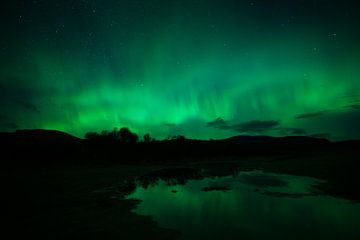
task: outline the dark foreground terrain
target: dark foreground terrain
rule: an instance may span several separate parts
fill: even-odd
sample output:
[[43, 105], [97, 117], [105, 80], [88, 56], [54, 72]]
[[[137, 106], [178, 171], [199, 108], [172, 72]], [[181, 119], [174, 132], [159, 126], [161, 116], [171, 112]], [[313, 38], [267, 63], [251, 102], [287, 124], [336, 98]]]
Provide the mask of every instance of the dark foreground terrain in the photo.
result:
[[[3, 223], [2, 232], [9, 235], [8, 240], [20, 237], [43, 239], [138, 239], [146, 237], [152, 239], [175, 239], [181, 236], [180, 232], [159, 227], [151, 217], [138, 215], [132, 211], [139, 202], [135, 200], [122, 198], [135, 189], [134, 180], [139, 181], [145, 186], [161, 179], [183, 185], [188, 179], [200, 179], [205, 177], [228, 176], [237, 171], [253, 170], [311, 177], [327, 181], [317, 185], [318, 190], [324, 194], [356, 202], [360, 201], [359, 178], [360, 141], [334, 142], [322, 139], [303, 137], [288, 137], [282, 138], [239, 136], [223, 140], [203, 141], [180, 139], [134, 143], [128, 143], [106, 140], [82, 140], [62, 132], [39, 130], [0, 134], [1, 154], [1, 165], [0, 176], [1, 188], [0, 213]], [[203, 191], [222, 190], [230, 190], [226, 188], [212, 187]], [[98, 191], [111, 186], [118, 186], [108, 191]], [[119, 198], [113, 198], [114, 193], [118, 194]]]

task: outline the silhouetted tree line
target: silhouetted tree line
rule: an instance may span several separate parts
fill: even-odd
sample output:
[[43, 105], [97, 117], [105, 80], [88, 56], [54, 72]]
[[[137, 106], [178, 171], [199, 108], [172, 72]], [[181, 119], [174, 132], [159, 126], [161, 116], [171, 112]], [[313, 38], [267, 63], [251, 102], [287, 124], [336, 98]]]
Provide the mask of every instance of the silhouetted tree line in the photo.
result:
[[261, 136], [237, 136], [221, 140], [204, 140], [188, 139], [180, 135], [171, 135], [162, 140], [156, 140], [148, 134], [140, 137], [128, 128], [116, 128], [111, 131], [90, 132], [85, 135], [86, 139], [81, 139], [62, 132], [46, 130], [31, 130], [0, 134], [0, 145], [3, 150], [2, 159], [9, 159], [5, 162], [11, 164], [20, 162], [29, 165], [54, 163], [69, 163], [92, 162], [106, 163], [110, 162], [123, 163], [146, 162], [167, 162], [188, 161], [192, 159], [201, 160], [217, 159], [228, 157], [273, 156], [282, 156], [290, 154], [304, 155], [316, 152], [340, 151], [344, 152], [359, 148], [356, 143], [333, 144], [326, 140], [307, 137], [284, 137], [280, 138]]
[[[119, 129], [115, 128], [111, 131], [104, 130], [100, 133], [94, 132], [89, 132], [85, 134], [85, 138], [89, 140], [98, 141], [115, 141], [129, 143], [135, 143], [140, 142], [140, 139], [138, 135], [130, 130], [129, 128], [125, 127]], [[185, 136], [179, 135], [170, 135], [163, 141], [170, 141], [181, 142], [186, 140]], [[143, 142], [148, 143], [157, 141], [156, 139], [152, 137], [149, 133], [146, 133], [143, 137]]]
[[[132, 132], [129, 128], [124, 127], [119, 129], [115, 128], [111, 131], [108, 131], [104, 130], [100, 133], [94, 132], [89, 132], [85, 134], [85, 138], [89, 140], [97, 140], [95, 141], [101, 140], [116, 141], [130, 143], [135, 143], [139, 141], [139, 137], [136, 133]], [[151, 138], [149, 134], [147, 134], [146, 139], [149, 141]]]

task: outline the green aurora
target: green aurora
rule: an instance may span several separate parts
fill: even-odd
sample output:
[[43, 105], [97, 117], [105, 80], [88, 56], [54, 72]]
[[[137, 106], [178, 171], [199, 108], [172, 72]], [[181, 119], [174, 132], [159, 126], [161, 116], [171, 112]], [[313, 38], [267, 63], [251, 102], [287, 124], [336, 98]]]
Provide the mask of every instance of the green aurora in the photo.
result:
[[126, 126], [141, 135], [148, 132], [157, 138], [180, 134], [190, 138], [222, 138], [240, 134], [263, 135], [308, 135], [328, 137], [335, 139], [349, 139], [360, 138], [360, 75], [359, 14], [355, 5], [337, 1], [287, 1], [283, 0], [269, 1], [170, 1], [156, 0], [144, 1], [116, 0], [100, 1], [21, 1], [15, 0], [5, 4], [5, 13], [1, 16], [0, 63], [0, 131], [10, 131], [20, 128], [38, 128], [62, 130], [81, 137], [87, 132]]

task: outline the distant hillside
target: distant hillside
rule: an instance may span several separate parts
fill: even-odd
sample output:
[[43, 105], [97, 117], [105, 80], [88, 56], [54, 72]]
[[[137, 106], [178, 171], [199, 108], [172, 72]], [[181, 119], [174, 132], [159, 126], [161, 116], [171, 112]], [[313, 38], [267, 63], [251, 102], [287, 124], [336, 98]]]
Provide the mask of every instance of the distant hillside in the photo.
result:
[[[177, 139], [156, 141], [159, 142], [177, 142], [194, 143], [192, 144], [209, 142], [213, 143], [244, 144], [272, 144], [276, 143], [277, 144], [281, 143], [286, 144], [326, 144], [331, 142], [326, 139], [321, 138], [298, 136], [275, 137], [269, 136], [260, 136], [242, 135], [234, 136], [226, 139], [214, 140], [199, 140], [187, 139], [185, 138], [181, 140]], [[15, 132], [0, 132], [0, 140], [34, 141], [64, 142], [79, 142], [85, 140], [76, 137], [64, 132], [56, 130], [32, 129], [26, 129], [24, 130], [18, 130]], [[346, 144], [347, 140], [342, 143]], [[358, 141], [350, 141], [353, 143]]]
[[3, 158], [2, 163], [7, 164], [21, 163], [24, 164], [32, 164], [36, 162], [43, 164], [54, 163], [58, 163], [97, 162], [101, 163], [112, 162], [125, 163], [156, 162], [199, 161], [206, 161], [223, 159], [228, 158], [246, 158], [256, 156], [268, 157], [275, 156], [297, 156], [318, 153], [332, 154], [333, 152], [342, 153], [353, 152], [360, 148], [360, 141], [351, 141], [334, 143], [325, 139], [299, 136], [283, 137], [257, 136], [235, 136], [227, 139], [219, 140], [199, 140], [187, 139], [183, 137], [179, 138], [157, 141], [152, 140], [147, 142], [123, 142], [119, 140], [105, 137], [93, 139], [81, 139], [60, 131], [36, 129], [38, 130], [21, 130], [11, 133], [0, 133], [0, 145], [2, 149], [1, 153]]
[[61, 131], [53, 130], [33, 129], [35, 130], [17, 130], [16, 133], [19, 136], [27, 138], [26, 137], [37, 139], [57, 140], [77, 141], [80, 140], [80, 139], [67, 133]]
[[330, 141], [326, 139], [310, 137], [300, 136], [290, 136], [282, 137], [260, 136], [252, 136], [242, 135], [240, 136], [236, 136], [223, 140], [223, 141], [235, 143], [265, 143], [272, 144], [276, 143], [279, 144], [283, 143], [290, 144], [326, 144], [330, 143]]
[[27, 142], [43, 142], [43, 141], [55, 143], [76, 142], [80, 142], [78, 141], [82, 140], [69, 134], [61, 131], [54, 130], [32, 129], [30, 130], [17, 130], [16, 132], [4, 133], [0, 133], [0, 140]]

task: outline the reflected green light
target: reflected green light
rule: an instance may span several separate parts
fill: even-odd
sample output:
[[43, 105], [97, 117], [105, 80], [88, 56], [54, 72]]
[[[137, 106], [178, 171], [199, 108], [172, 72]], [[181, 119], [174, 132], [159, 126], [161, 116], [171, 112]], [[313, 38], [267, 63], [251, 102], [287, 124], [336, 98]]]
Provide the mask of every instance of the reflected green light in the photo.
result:
[[[312, 195], [314, 188], [312, 187], [322, 181], [313, 178], [298, 176], [280, 175], [258, 171], [242, 172], [235, 176], [208, 178], [201, 180], [190, 180], [184, 185], [172, 185], [162, 180], [145, 188], [139, 186], [128, 198], [142, 200], [135, 212], [141, 215], [151, 215], [159, 226], [180, 231], [186, 239], [197, 239], [201, 238], [212, 239], [276, 239], [283, 238], [314, 239], [322, 238], [333, 239], [344, 237], [348, 239], [357, 239], [359, 235], [357, 228], [359, 205], [327, 196], [317, 195]], [[214, 186], [228, 186], [232, 190], [224, 191], [202, 191], [203, 187]], [[270, 192], [286, 194], [277, 196], [266, 194]], [[176, 189], [176, 193], [171, 191]]]

